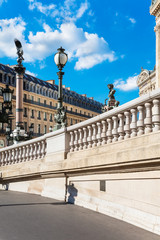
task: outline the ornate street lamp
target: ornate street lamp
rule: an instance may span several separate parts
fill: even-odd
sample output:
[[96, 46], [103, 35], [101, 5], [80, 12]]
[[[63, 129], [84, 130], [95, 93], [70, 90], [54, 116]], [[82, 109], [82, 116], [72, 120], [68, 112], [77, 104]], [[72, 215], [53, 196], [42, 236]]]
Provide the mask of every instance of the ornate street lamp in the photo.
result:
[[6, 88], [2, 88], [3, 103], [3, 107], [1, 108], [4, 108], [6, 110], [7, 109], [11, 111], [12, 109], [12, 98], [14, 90], [11, 90], [8, 85], [9, 84], [6, 84]]
[[63, 105], [63, 97], [62, 84], [62, 80], [64, 73], [62, 70], [65, 65], [66, 64], [68, 59], [68, 55], [64, 52], [66, 50], [61, 47], [60, 47], [54, 57], [55, 64], [56, 64], [59, 70], [59, 72], [57, 74], [59, 79], [58, 94], [58, 99], [57, 112], [54, 117], [56, 124], [54, 128], [54, 130], [57, 130], [61, 128], [66, 126], [66, 111]]

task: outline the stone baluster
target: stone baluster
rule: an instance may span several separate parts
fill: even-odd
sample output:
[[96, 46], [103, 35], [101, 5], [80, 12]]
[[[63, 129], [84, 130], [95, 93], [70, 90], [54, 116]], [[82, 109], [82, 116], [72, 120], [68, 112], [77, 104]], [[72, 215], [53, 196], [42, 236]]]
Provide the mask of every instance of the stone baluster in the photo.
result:
[[41, 154], [41, 158], [44, 158], [46, 153], [46, 141], [44, 139], [42, 142]]
[[83, 149], [87, 149], [88, 146], [87, 141], [87, 129], [85, 126], [83, 129]]
[[137, 110], [135, 109], [131, 109], [131, 111], [132, 117], [130, 126], [131, 132], [131, 138], [134, 137], [138, 136], [137, 135]]
[[37, 156], [38, 146], [36, 141], [33, 145], [33, 155], [32, 153], [33, 158], [31, 159], [37, 159]]
[[96, 147], [97, 145], [97, 141], [96, 137], [97, 133], [96, 124], [92, 124], [93, 132], [92, 136], [92, 140], [93, 142], [92, 147]]
[[79, 134], [79, 138], [78, 142], [79, 146], [79, 150], [83, 150], [83, 134], [82, 129], [78, 129]]
[[1, 163], [3, 167], [5, 164], [5, 152], [3, 150], [1, 157]]
[[153, 101], [152, 116], [153, 130], [153, 132], [155, 132], [159, 130], [160, 128], [160, 114], [159, 105], [159, 101], [158, 99], [154, 99]]
[[41, 142], [38, 142], [37, 145], [37, 157], [38, 159], [41, 158]]
[[138, 106], [137, 108], [139, 112], [139, 120], [137, 122], [137, 127], [138, 131], [137, 135], [140, 136], [144, 134], [144, 115], [143, 106]]
[[19, 147], [19, 152], [18, 150], [19, 153], [18, 158], [18, 162], [22, 162], [22, 147]]
[[5, 152], [5, 158], [4, 162], [5, 160], [5, 165], [9, 164], [8, 163], [8, 156], [9, 154], [7, 150]]
[[102, 122], [102, 135], [101, 133], [102, 141], [102, 145], [105, 145], [107, 141], [106, 142], [107, 138], [106, 133], [107, 129], [106, 122], [104, 119]]
[[119, 136], [118, 141], [120, 141], [124, 139], [124, 115], [122, 114], [118, 114], [119, 122], [118, 132]]
[[30, 154], [29, 158], [30, 156], [29, 160], [33, 160], [34, 158], [35, 149], [35, 145], [36, 144], [32, 143], [29, 145], [30, 149]]
[[112, 141], [112, 119], [108, 118], [107, 121], [108, 125], [107, 134], [107, 143], [111, 143]]
[[113, 138], [112, 142], [114, 142], [118, 141], [118, 123], [117, 116], [113, 116], [112, 118], [113, 122], [113, 127], [112, 132]]
[[11, 152], [11, 163], [15, 163], [16, 162], [15, 155], [15, 149], [12, 149]]
[[130, 112], [126, 111], [127, 112], [124, 112], [125, 117], [125, 121], [124, 130], [125, 134], [124, 139], [126, 139], [130, 138]]
[[43, 158], [44, 154], [44, 141], [41, 141], [41, 146], [40, 144], [41, 148], [41, 154], [40, 158]]
[[22, 162], [25, 162], [26, 160], [26, 147], [24, 146], [22, 146]]
[[0, 152], [0, 167], [2, 164], [2, 152]]
[[17, 163], [18, 157], [18, 147], [16, 147], [15, 152], [15, 161], [13, 162]]
[[12, 155], [11, 154], [11, 150], [7, 150], [8, 154], [8, 156], [6, 160], [8, 166], [8, 164], [11, 164], [11, 159]]
[[72, 132], [70, 132], [70, 152], [74, 152], [74, 133]]
[[97, 122], [97, 129], [98, 127], [97, 136], [97, 146], [101, 146], [102, 142], [101, 141], [101, 137], [102, 127], [101, 122]]
[[78, 151], [79, 147], [78, 149], [78, 131], [76, 129], [74, 132], [75, 137], [74, 141], [75, 151]]
[[144, 120], [145, 130], [145, 134], [150, 133], [152, 130], [152, 122], [151, 107], [151, 103], [145, 103], [146, 112], [146, 116]]
[[88, 130], [88, 139], [87, 137], [88, 144], [88, 148], [92, 148], [92, 128], [89, 124], [89, 126], [87, 126]]

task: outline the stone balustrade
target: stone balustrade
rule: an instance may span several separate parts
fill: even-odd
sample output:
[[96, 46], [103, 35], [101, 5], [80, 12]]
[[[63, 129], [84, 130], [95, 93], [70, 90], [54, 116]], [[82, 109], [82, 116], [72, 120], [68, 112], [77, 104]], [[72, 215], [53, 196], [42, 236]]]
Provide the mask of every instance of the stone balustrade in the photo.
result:
[[157, 90], [145, 96], [140, 97], [119, 107], [97, 116], [93, 118], [83, 122], [67, 128], [67, 130], [70, 134], [70, 152], [73, 152], [96, 147], [103, 145], [112, 143], [132, 138], [160, 130], [160, 89]]
[[[68, 152], [75, 152], [93, 148], [137, 137], [153, 132], [160, 131], [160, 90], [158, 89], [154, 91], [127, 103], [107, 112], [90, 119], [66, 128], [50, 133], [44, 135], [44, 136], [15, 145], [0, 149], [0, 164], [1, 166], [39, 159], [46, 159], [46, 161], [58, 161], [66, 159]], [[52, 156], [56, 156], [56, 158]]]
[[1, 149], [0, 150], [0, 166], [4, 166], [6, 165], [18, 163], [22, 162], [31, 161], [37, 159], [43, 159], [46, 154], [46, 139], [45, 135], [42, 137], [31, 140], [18, 144], [14, 145]]

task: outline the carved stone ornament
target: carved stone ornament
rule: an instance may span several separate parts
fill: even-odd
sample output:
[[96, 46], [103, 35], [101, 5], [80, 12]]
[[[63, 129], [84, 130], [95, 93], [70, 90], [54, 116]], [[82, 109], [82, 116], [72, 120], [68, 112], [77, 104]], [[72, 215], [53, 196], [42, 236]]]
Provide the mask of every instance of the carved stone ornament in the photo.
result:
[[147, 70], [143, 70], [138, 77], [137, 82], [137, 84], [138, 86], [149, 78], [149, 71]]
[[152, 0], [152, 3], [150, 4], [154, 5], [157, 1], [158, 0]]

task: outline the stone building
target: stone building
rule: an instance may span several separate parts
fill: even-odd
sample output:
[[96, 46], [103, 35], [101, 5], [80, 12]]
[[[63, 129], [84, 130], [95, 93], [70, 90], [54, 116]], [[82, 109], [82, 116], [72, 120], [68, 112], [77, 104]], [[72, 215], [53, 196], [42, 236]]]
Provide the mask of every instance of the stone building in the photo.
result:
[[150, 14], [156, 17], [156, 25], [154, 29], [156, 36], [156, 64], [153, 70], [150, 71], [142, 68], [140, 75], [139, 75], [137, 80], [137, 84], [139, 88], [139, 94], [140, 96], [152, 91], [158, 88], [160, 88], [160, 1], [158, 0], [152, 0], [151, 6], [150, 9]]
[[[23, 109], [24, 117], [24, 127], [27, 132], [29, 131], [29, 127], [32, 123], [34, 126], [34, 137], [42, 135], [49, 132], [49, 127], [54, 125], [54, 115], [56, 111], [58, 94], [58, 85], [56, 85], [54, 80], [44, 81], [28, 74], [24, 74], [24, 82], [23, 89], [24, 99], [23, 97], [24, 105], [24, 111]], [[81, 95], [63, 86], [64, 105], [66, 109], [67, 115], [67, 126], [78, 123], [84, 120], [88, 119], [101, 113], [102, 104], [96, 101], [92, 98], [88, 98], [85, 94]], [[14, 89], [13, 102], [12, 100], [13, 110], [13, 114], [15, 117], [16, 111], [16, 74], [12, 66], [0, 64], [0, 87], [4, 87], [8, 83], [10, 88]], [[5, 136], [5, 124], [0, 123], [0, 137], [1, 141], [0, 144], [3, 148]], [[15, 119], [13, 119], [12, 124], [12, 130], [15, 129]], [[0, 96], [0, 108], [2, 105], [2, 96]]]

